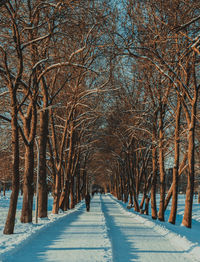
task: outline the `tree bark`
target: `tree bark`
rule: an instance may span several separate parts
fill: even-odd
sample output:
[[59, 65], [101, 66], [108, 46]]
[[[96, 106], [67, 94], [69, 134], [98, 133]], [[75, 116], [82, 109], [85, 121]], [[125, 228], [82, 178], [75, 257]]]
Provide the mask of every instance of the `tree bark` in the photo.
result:
[[195, 166], [195, 135], [196, 117], [198, 94], [200, 86], [198, 84], [197, 86], [196, 60], [196, 54], [194, 51], [193, 56], [192, 66], [193, 86], [193, 99], [190, 99], [190, 103], [191, 107], [190, 114], [188, 108], [185, 102], [187, 101], [183, 100], [182, 104], [184, 109], [188, 127], [188, 177], [186, 193], [185, 206], [184, 214], [182, 222], [183, 225], [189, 228], [191, 228], [192, 224], [192, 210], [193, 200], [194, 188]]
[[163, 143], [164, 136], [163, 123], [164, 114], [164, 110], [162, 108], [162, 104], [161, 107], [160, 111], [159, 128], [159, 162], [160, 180], [160, 202], [159, 209], [158, 218], [160, 221], [164, 221], [165, 220], [164, 215], [164, 211], [165, 211], [164, 207], [165, 195], [165, 178], [164, 161]]
[[[13, 234], [14, 232], [15, 221], [17, 205], [19, 190], [20, 181], [19, 166], [19, 139], [18, 116], [18, 107], [19, 105], [17, 99], [17, 93], [22, 76], [23, 70], [23, 59], [19, 29], [16, 22], [16, 15], [15, 10], [9, 2], [10, 8], [5, 5], [7, 11], [11, 19], [12, 37], [14, 41], [14, 48], [16, 52], [13, 55], [17, 58], [17, 62], [18, 66], [15, 68], [16, 76], [12, 82], [11, 72], [9, 68], [9, 64], [7, 58], [7, 54], [1, 45], [1, 51], [3, 55], [2, 58], [2, 62], [4, 62], [5, 74], [6, 75], [5, 79], [6, 85], [8, 85], [11, 103], [11, 118], [12, 140], [12, 153], [13, 157], [12, 170], [13, 168], [12, 177], [12, 191], [10, 199], [9, 209], [3, 233], [6, 234]], [[8, 1], [3, 1], [2, 5]]]
[[193, 202], [194, 186], [194, 175], [195, 171], [194, 170], [195, 160], [194, 156], [195, 146], [194, 139], [195, 141], [195, 133], [196, 113], [196, 103], [194, 103], [193, 106], [191, 114], [191, 120], [188, 132], [188, 172], [187, 187], [186, 192], [185, 207], [184, 214], [182, 222], [183, 225], [189, 228], [191, 228], [192, 222], [192, 206]]
[[55, 184], [54, 197], [53, 204], [52, 213], [54, 214], [58, 214], [59, 208], [59, 203], [61, 192], [61, 181], [60, 172], [58, 172], [57, 174], [56, 172]]
[[74, 207], [74, 177], [72, 174], [71, 178], [70, 189], [70, 209], [73, 209]]
[[[87, 171], [85, 169], [85, 162], [84, 165], [83, 169], [82, 182], [83, 184], [82, 187], [81, 197], [83, 200], [86, 194], [86, 183]], [[85, 161], [86, 163], [86, 160]]]
[[11, 194], [9, 208], [7, 217], [3, 233], [6, 234], [13, 234], [14, 232], [15, 220], [17, 204], [18, 197], [19, 191], [19, 163], [19, 139], [18, 128], [17, 119], [16, 94], [15, 91], [11, 97], [12, 105], [13, 105], [12, 112], [12, 118], [11, 122], [12, 132], [12, 152], [13, 156], [12, 171], [12, 192]]
[[38, 215], [40, 218], [47, 217], [48, 215], [48, 200], [47, 183], [46, 164], [46, 149], [47, 145], [48, 129], [48, 112], [47, 110], [45, 111], [40, 112], [40, 138], [39, 151], [40, 155], [39, 160], [40, 158], [39, 167], [39, 176], [38, 195]]
[[150, 199], [147, 195], [145, 201], [145, 207], [144, 214], [147, 215], [149, 214], [149, 203]]
[[70, 185], [69, 181], [66, 181], [66, 187], [65, 198], [63, 203], [63, 207], [64, 211], [66, 211], [70, 209], [70, 203], [69, 199], [70, 191]]
[[62, 209], [63, 208], [69, 205], [67, 204], [69, 203], [65, 204], [65, 201], [69, 201], [69, 194], [68, 190], [70, 190], [71, 178], [72, 174], [71, 172], [73, 149], [74, 146], [73, 143], [74, 138], [72, 137], [74, 136], [73, 131], [73, 124], [71, 127], [70, 138], [68, 135], [67, 138], [67, 143], [69, 147], [68, 153], [66, 153], [65, 160], [65, 167], [66, 179], [64, 185], [64, 189], [63, 187], [61, 197], [59, 205]]
[[168, 221], [173, 224], [175, 224], [176, 220], [177, 207], [178, 197], [178, 179], [179, 161], [179, 146], [180, 140], [179, 135], [180, 121], [181, 105], [179, 97], [177, 102], [176, 119], [175, 133], [174, 144], [174, 158], [173, 177], [173, 181], [172, 202], [170, 214], [169, 219]]
[[157, 219], [157, 213], [156, 198], [156, 194], [157, 176], [157, 157], [156, 140], [156, 130], [157, 118], [157, 114], [155, 114], [154, 119], [153, 127], [152, 138], [152, 144], [153, 142], [152, 149], [152, 173], [153, 171], [152, 178], [151, 195], [151, 209], [152, 219]]
[[23, 202], [21, 216], [21, 222], [23, 223], [27, 223], [32, 222], [32, 213], [33, 199], [34, 191], [33, 182], [33, 178], [34, 172], [33, 174], [34, 166], [34, 157], [33, 142], [28, 145], [25, 146], [25, 163], [24, 174], [23, 193]]
[[78, 162], [77, 173], [77, 178], [76, 193], [76, 198], [77, 196], [76, 201], [78, 204], [81, 200], [80, 189], [80, 165]]

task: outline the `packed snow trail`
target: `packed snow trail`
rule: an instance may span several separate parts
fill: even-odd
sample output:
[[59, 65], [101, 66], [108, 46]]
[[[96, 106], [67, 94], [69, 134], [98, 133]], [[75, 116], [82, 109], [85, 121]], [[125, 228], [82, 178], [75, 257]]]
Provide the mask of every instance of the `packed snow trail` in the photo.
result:
[[106, 225], [105, 224], [105, 219], [101, 209], [101, 205], [100, 196], [95, 196], [91, 202], [91, 211], [86, 213], [85, 204], [81, 206], [78, 210], [59, 220], [43, 230], [24, 245], [19, 250], [3, 260], [3, 261], [26, 262], [35, 262], [42, 261], [57, 262], [61, 261], [74, 262], [95, 262], [112, 261], [112, 251], [111, 244], [108, 238]]
[[13, 253], [7, 256], [3, 261], [27, 262], [37, 262], [41, 261], [54, 262], [60, 261], [75, 262], [128, 262], [132, 261], [147, 262], [170, 262], [192, 262], [191, 258], [185, 254], [188, 251], [177, 247], [177, 245], [173, 245], [170, 240], [159, 232], [152, 226], [146, 225], [141, 217], [127, 210], [117, 201], [111, 195], [95, 195], [91, 202], [91, 207], [90, 212], [86, 212], [84, 204], [72, 212], [58, 220], [34, 235]]
[[152, 228], [147, 226], [143, 222], [138, 219], [138, 216], [125, 210], [118, 201], [113, 200], [111, 196], [102, 197], [102, 210], [104, 214], [106, 221], [110, 238], [112, 243], [113, 257], [113, 262], [127, 262], [131, 261], [150, 262], [166, 262], [185, 262], [189, 262], [194, 261], [190, 257], [186, 256], [185, 251], [171, 244], [170, 240], [161, 235]]

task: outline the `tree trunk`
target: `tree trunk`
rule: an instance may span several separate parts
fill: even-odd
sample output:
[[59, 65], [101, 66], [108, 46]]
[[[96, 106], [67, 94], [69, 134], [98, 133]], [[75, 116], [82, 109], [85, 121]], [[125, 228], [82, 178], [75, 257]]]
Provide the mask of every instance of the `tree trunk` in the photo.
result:
[[158, 218], [160, 221], [164, 221], [164, 214], [165, 208], [164, 210], [165, 196], [165, 178], [164, 161], [163, 144], [164, 134], [163, 127], [163, 123], [164, 111], [161, 107], [160, 113], [159, 128], [159, 162], [160, 180], [160, 204], [159, 209]]
[[52, 212], [54, 214], [58, 214], [59, 208], [60, 194], [61, 194], [60, 190], [61, 192], [61, 182], [60, 173], [59, 171], [56, 175], [55, 183], [54, 198]]
[[189, 228], [191, 228], [192, 222], [192, 206], [193, 202], [194, 184], [194, 175], [192, 171], [193, 170], [190, 170], [188, 176], [187, 187], [186, 192], [185, 207], [184, 214], [182, 222], [183, 225]]
[[124, 201], [123, 200], [123, 195], [124, 189], [123, 182], [122, 173], [120, 176], [120, 200]]
[[81, 194], [83, 200], [86, 194], [86, 178], [87, 174], [85, 169], [83, 169], [82, 183], [83, 183], [82, 187], [82, 191]]
[[[73, 147], [73, 152], [74, 150], [72, 157], [71, 171], [70, 172], [71, 176], [73, 179], [72, 178], [73, 186], [73, 209], [77, 203], [77, 175], [79, 171], [78, 169], [79, 163], [78, 165], [79, 161], [79, 157], [80, 151], [79, 149], [77, 153], [75, 149], [74, 148], [74, 144]], [[75, 140], [76, 142], [78, 141], [76, 140]]]
[[184, 109], [187, 122], [188, 130], [188, 179], [186, 192], [185, 207], [184, 214], [182, 222], [183, 225], [189, 228], [191, 228], [192, 222], [192, 210], [193, 200], [194, 188], [195, 166], [195, 130], [197, 113], [196, 112], [197, 108], [198, 94], [200, 86], [198, 85], [197, 84], [196, 61], [196, 54], [194, 51], [193, 56], [192, 66], [193, 86], [193, 97], [192, 102], [190, 99], [190, 103], [191, 107], [190, 112], [184, 100], [183, 102], [183, 109]]
[[65, 186], [62, 191], [61, 194], [59, 202], [59, 208], [64, 211], [64, 202], [66, 198], [66, 186]]
[[23, 223], [27, 223], [32, 222], [32, 209], [33, 203], [34, 187], [33, 178], [34, 174], [33, 169], [34, 171], [34, 156], [33, 143], [29, 143], [31, 144], [25, 146], [25, 164], [24, 175], [23, 194], [23, 202], [21, 216], [21, 222]]
[[[63, 132], [61, 142], [59, 149], [59, 153], [58, 155], [57, 141], [56, 137], [54, 120], [53, 115], [51, 109], [50, 111], [50, 117], [52, 129], [52, 138], [54, 155], [56, 159], [56, 173], [55, 184], [54, 197], [52, 213], [57, 214], [58, 214], [60, 201], [61, 189], [61, 178], [62, 166], [64, 150], [64, 146], [65, 146], [67, 130], [68, 130], [69, 119], [65, 121], [64, 131]], [[73, 131], [73, 121], [72, 124], [72, 128], [71, 128]]]
[[145, 200], [145, 207], [144, 214], [147, 215], [149, 214], [149, 204], [150, 198], [147, 196]]
[[152, 174], [153, 172], [152, 178], [151, 195], [151, 211], [152, 219], [157, 219], [157, 213], [156, 198], [156, 194], [157, 176], [157, 156], [156, 141], [156, 126], [157, 116], [155, 116], [154, 124], [153, 129], [152, 140], [153, 144], [152, 149]]
[[78, 167], [77, 170], [78, 168], [77, 173], [77, 180], [76, 191], [76, 195], [77, 199], [76, 202], [79, 203], [81, 199], [80, 194], [80, 167], [78, 163]]
[[120, 181], [120, 174], [117, 174], [116, 178], [117, 184], [116, 182], [116, 187], [117, 199], [120, 200], [121, 200], [121, 196], [120, 192], [121, 188]]
[[136, 191], [137, 190], [133, 189], [133, 193], [134, 205], [134, 209], [137, 213], [138, 212], [140, 211], [139, 207], [138, 200], [137, 196]]
[[13, 156], [12, 173], [12, 192], [11, 194], [9, 208], [7, 217], [3, 233], [6, 234], [13, 234], [14, 232], [15, 220], [17, 204], [18, 197], [19, 191], [19, 142], [19, 137], [17, 125], [17, 116], [16, 107], [13, 108], [15, 108], [12, 113], [11, 128], [12, 126], [12, 152]]
[[3, 187], [3, 195], [5, 198], [6, 192], [6, 182], [4, 180]]
[[129, 191], [129, 205], [133, 205], [133, 195], [131, 189]]
[[179, 145], [180, 141], [179, 134], [180, 121], [180, 117], [181, 107], [180, 102], [178, 99], [176, 114], [176, 125], [175, 129], [174, 154], [174, 158], [173, 177], [173, 185], [172, 202], [170, 214], [169, 219], [168, 221], [173, 224], [175, 224], [176, 220], [177, 207], [178, 197], [178, 179], [179, 161]]
[[140, 204], [140, 209], [142, 209], [144, 204], [144, 202], [145, 204], [148, 197], [149, 200], [147, 201], [150, 201], [150, 197], [148, 196], [151, 185], [151, 181], [152, 175], [151, 173], [146, 180], [146, 174], [144, 177], [144, 186], [143, 193], [143, 197]]
[[140, 203], [140, 210], [144, 209], [143, 208], [144, 202], [145, 202], [146, 194], [146, 190], [144, 186], [144, 190], [142, 199]]
[[65, 182], [67, 183], [66, 188], [65, 198], [64, 205], [64, 211], [71, 209], [70, 208], [70, 203], [69, 199], [70, 191], [70, 186], [69, 181]]
[[127, 170], [128, 168], [127, 173], [127, 199], [126, 203], [128, 200], [128, 196], [129, 198], [129, 205], [131, 205], [132, 207], [133, 203], [133, 197], [131, 187], [131, 173], [132, 163], [130, 157], [130, 153], [128, 153], [127, 160], [127, 168], [128, 166]]
[[193, 112], [191, 113], [193, 119], [192, 120], [189, 128], [188, 141], [188, 170], [189, 168], [188, 174], [187, 187], [186, 192], [185, 207], [183, 219], [182, 224], [187, 227], [190, 228], [191, 228], [192, 220], [192, 206], [193, 202], [194, 186], [194, 167], [195, 161], [194, 156], [195, 146], [194, 142], [195, 132], [195, 124], [196, 118], [195, 120], [196, 115], [194, 112], [195, 111], [193, 108]]
[[74, 207], [74, 176], [71, 176], [70, 191], [70, 209], [73, 209]]
[[113, 189], [113, 194], [116, 198], [118, 196], [118, 192], [117, 194], [118, 188], [117, 174], [118, 173], [114, 173]]
[[65, 201], [69, 201], [69, 194], [68, 190], [72, 189], [71, 188], [70, 185], [71, 185], [72, 169], [73, 154], [74, 146], [73, 141], [74, 143], [74, 135], [73, 124], [71, 127], [70, 138], [68, 135], [67, 138], [67, 143], [69, 148], [68, 152], [65, 157], [65, 166], [66, 180], [65, 182], [63, 191], [61, 197], [60, 204], [59, 204], [62, 209], [63, 207], [66, 211], [68, 204], [69, 203], [65, 204]]
[[65, 176], [63, 168], [61, 168], [61, 189], [65, 188], [64, 187], [64, 182], [65, 178], [64, 180], [64, 174]]
[[[135, 184], [136, 192], [137, 198], [139, 195], [139, 166], [137, 162], [136, 166], [135, 171], [136, 176], [135, 174]], [[136, 156], [135, 159], [138, 163], [138, 156]]]
[[40, 152], [39, 160], [40, 158], [39, 165], [39, 176], [38, 195], [38, 215], [40, 218], [49, 216], [48, 215], [48, 200], [47, 183], [46, 164], [46, 151], [48, 132], [48, 111], [40, 112], [40, 135], [39, 154]]
[[[71, 178], [70, 179], [70, 175], [68, 172], [65, 182], [64, 187], [62, 191], [59, 203], [59, 207], [64, 211], [68, 210], [69, 208], [70, 210], [69, 203], [69, 194], [70, 188], [69, 183], [71, 182], [69, 182]], [[66, 171], [67, 173], [67, 170]]]

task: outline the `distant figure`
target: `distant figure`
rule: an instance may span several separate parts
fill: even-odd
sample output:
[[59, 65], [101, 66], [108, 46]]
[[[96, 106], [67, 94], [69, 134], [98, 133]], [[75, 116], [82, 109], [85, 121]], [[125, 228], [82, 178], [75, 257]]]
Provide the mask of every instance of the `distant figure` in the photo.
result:
[[91, 198], [89, 193], [87, 191], [87, 194], [85, 195], [85, 199], [86, 209], [88, 213], [90, 210], [90, 200]]

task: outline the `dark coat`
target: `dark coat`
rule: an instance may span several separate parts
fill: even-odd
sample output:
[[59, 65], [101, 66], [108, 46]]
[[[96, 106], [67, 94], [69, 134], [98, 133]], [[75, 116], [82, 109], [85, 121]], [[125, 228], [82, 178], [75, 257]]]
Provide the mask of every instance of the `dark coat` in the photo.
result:
[[86, 193], [85, 199], [85, 203], [88, 204], [90, 203], [90, 199], [91, 199], [89, 192], [87, 195]]

